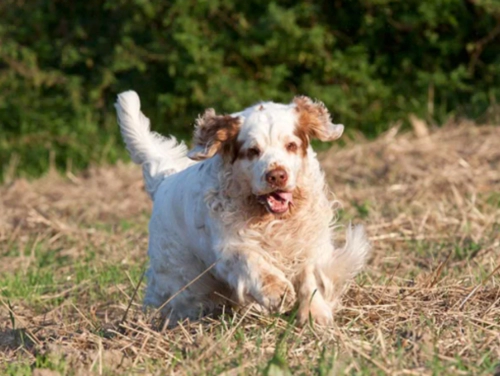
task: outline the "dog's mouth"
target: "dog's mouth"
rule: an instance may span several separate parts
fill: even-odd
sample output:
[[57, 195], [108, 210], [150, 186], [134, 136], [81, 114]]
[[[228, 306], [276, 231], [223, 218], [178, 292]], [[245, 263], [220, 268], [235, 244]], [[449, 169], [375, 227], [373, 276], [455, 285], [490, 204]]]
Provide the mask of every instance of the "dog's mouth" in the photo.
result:
[[267, 194], [257, 196], [258, 201], [265, 206], [268, 211], [274, 214], [282, 214], [288, 211], [290, 205], [293, 205], [293, 197], [292, 192], [288, 192], [282, 191], [276, 190], [278, 191], [271, 192]]

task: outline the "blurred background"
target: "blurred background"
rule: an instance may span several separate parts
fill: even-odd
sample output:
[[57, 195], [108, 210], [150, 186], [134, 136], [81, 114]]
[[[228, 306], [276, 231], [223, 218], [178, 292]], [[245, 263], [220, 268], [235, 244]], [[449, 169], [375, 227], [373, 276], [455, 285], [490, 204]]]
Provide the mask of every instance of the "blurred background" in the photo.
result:
[[214, 107], [219, 113], [236, 111], [262, 100], [289, 102], [295, 94], [303, 94], [322, 100], [332, 112], [335, 122], [344, 122], [349, 132], [361, 132], [373, 138], [396, 123], [406, 125], [411, 113], [434, 126], [456, 119], [467, 118], [480, 123], [500, 123], [500, 2], [496, 0], [333, 0], [326, 1], [202, 0], [153, 1], [149, 0], [1, 0], [0, 8], [0, 180], [19, 176], [32, 177], [42, 174], [51, 166], [63, 170], [77, 171], [91, 164], [112, 162], [127, 157], [118, 132], [113, 104], [117, 93], [131, 88], [139, 92], [145, 113], [150, 117], [155, 130], [189, 139], [194, 118], [207, 107]]

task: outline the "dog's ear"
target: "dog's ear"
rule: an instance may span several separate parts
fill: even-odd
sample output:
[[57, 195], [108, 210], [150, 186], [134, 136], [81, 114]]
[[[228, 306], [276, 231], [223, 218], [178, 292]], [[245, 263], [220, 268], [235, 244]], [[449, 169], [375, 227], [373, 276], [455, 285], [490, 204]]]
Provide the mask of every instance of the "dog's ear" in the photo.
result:
[[341, 124], [332, 124], [331, 117], [326, 107], [322, 102], [316, 102], [305, 96], [298, 96], [294, 98], [293, 102], [296, 106], [296, 110], [298, 114], [298, 122], [297, 127], [300, 131], [300, 132], [305, 134], [310, 138], [316, 138], [322, 141], [332, 141], [338, 139], [342, 134], [345, 127]]
[[228, 115], [216, 115], [214, 109], [207, 109], [203, 115], [198, 118], [196, 122], [193, 140], [194, 146], [188, 153], [188, 158], [199, 161], [210, 158], [220, 151], [226, 151], [232, 148], [224, 147], [234, 141], [239, 131], [240, 126], [240, 122], [239, 118]]

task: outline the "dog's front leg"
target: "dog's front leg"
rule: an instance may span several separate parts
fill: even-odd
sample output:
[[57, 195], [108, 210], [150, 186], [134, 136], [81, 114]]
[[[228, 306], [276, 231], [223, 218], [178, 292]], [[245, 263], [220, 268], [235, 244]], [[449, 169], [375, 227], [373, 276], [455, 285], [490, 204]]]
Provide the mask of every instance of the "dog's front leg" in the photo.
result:
[[323, 326], [330, 325], [333, 321], [333, 315], [332, 308], [325, 300], [323, 296], [322, 290], [318, 284], [318, 280], [315, 271], [315, 267], [312, 265], [306, 265], [299, 277], [297, 281], [298, 298], [299, 302], [298, 319], [299, 323], [303, 325], [310, 319], [315, 323]]
[[257, 252], [247, 251], [239, 251], [237, 252], [226, 252], [217, 262], [215, 268], [217, 276], [227, 282], [235, 292], [239, 304], [244, 304], [248, 303], [248, 297], [270, 311], [279, 311], [282, 306], [284, 309], [291, 308], [295, 301], [295, 292], [292, 284], [285, 276], [283, 272], [273, 266], [268, 262]]

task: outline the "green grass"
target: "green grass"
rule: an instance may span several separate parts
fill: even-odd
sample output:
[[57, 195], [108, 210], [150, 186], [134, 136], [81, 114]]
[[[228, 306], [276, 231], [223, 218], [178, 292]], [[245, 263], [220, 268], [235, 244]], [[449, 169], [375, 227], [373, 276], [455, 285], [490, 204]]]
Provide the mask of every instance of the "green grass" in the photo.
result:
[[[218, 374], [233, 369], [241, 369], [242, 373], [273, 375], [312, 374], [318, 375], [341, 374], [345, 371], [349, 374], [384, 375], [388, 369], [412, 369], [437, 375], [468, 374], [492, 374], [498, 360], [495, 352], [484, 353], [482, 349], [472, 350], [479, 353], [468, 355], [483, 359], [480, 365], [474, 365], [459, 356], [442, 358], [437, 342], [451, 330], [437, 325], [434, 317], [421, 314], [419, 318], [398, 326], [393, 333], [385, 334], [395, 338], [388, 351], [378, 344], [373, 334], [377, 331], [376, 325], [354, 319], [346, 324], [338, 337], [324, 337], [310, 328], [298, 331], [291, 316], [278, 316], [262, 323], [259, 318], [247, 318], [240, 324], [241, 317], [229, 315], [221, 318], [217, 324], [212, 323], [201, 324], [211, 329], [206, 332], [187, 327], [189, 332], [195, 332], [195, 346], [178, 336], [172, 336], [167, 351], [173, 359], [168, 369], [186, 370], [186, 374]], [[116, 335], [108, 333], [102, 316], [92, 314], [92, 307], [119, 305], [126, 306], [142, 273], [143, 265], [139, 263], [125, 267], [114, 260], [104, 260], [97, 257], [99, 250], [87, 249], [88, 257], [80, 261], [64, 256], [44, 242], [39, 242], [36, 248], [35, 258], [27, 269], [10, 272], [3, 271], [0, 280], [2, 302], [10, 302], [15, 315], [19, 309], [21, 317], [26, 315], [22, 313], [27, 307], [33, 316], [54, 310], [59, 311], [63, 328], [78, 320], [77, 331], [83, 331], [108, 343], [118, 339]], [[50, 369], [65, 374], [74, 374], [64, 354], [60, 354], [36, 350], [29, 359], [19, 355], [17, 360], [5, 365], [3, 373], [9, 375], [29, 375], [34, 368]], [[159, 371], [165, 366], [163, 360], [154, 358], [140, 362], [127, 371], [134, 373]], [[342, 331], [356, 333], [356, 340], [363, 344], [348, 357], [345, 353], [346, 349], [343, 345]], [[114, 367], [97, 364], [87, 369], [97, 374], [116, 374]], [[119, 320], [124, 312], [122, 308], [113, 313], [111, 308], [108, 313], [115, 320]], [[298, 353], [302, 360], [298, 362], [289, 359], [292, 352]], [[129, 320], [132, 324], [140, 309], [135, 307]], [[409, 251], [430, 248], [416, 243]], [[9, 327], [14, 328], [22, 325], [14, 319]], [[417, 350], [424, 359], [417, 361], [414, 357]], [[79, 285], [61, 297], [57, 294]], [[482, 337], [478, 336], [473, 343], [482, 341]], [[433, 252], [439, 252], [440, 247], [436, 246]], [[468, 331], [474, 331], [472, 327], [464, 327]], [[141, 302], [140, 294], [134, 301]], [[214, 352], [212, 345], [219, 342]], [[299, 350], [304, 347], [308, 350], [303, 353]], [[193, 369], [184, 369], [186, 363]], [[423, 338], [424, 331], [430, 338]], [[358, 283], [363, 284], [364, 275]], [[205, 357], [204, 351], [212, 353]], [[377, 365], [384, 365], [382, 370]]]
[[[393, 333], [385, 334], [394, 339], [388, 351], [376, 342], [377, 325], [354, 319], [348, 322], [336, 336], [326, 338], [309, 327], [299, 331], [295, 326], [293, 316], [277, 316], [262, 323], [258, 317], [249, 317], [240, 322], [241, 317], [229, 315], [220, 318], [218, 322], [201, 324], [210, 328], [207, 332], [187, 327], [188, 332], [195, 332], [195, 347], [177, 334], [169, 341], [167, 350], [172, 358], [168, 370], [184, 370], [187, 375], [208, 374], [216, 375], [236, 368], [243, 373], [272, 375], [312, 374], [316, 375], [345, 374], [385, 375], [388, 369], [407, 369], [436, 375], [469, 374], [492, 374], [497, 363], [496, 352], [485, 352], [481, 349], [471, 350], [478, 352], [468, 355], [482, 360], [480, 365], [474, 365], [459, 356], [440, 357], [439, 340], [454, 330], [438, 326], [434, 316], [422, 314], [408, 324], [397, 325]], [[35, 316], [54, 310], [58, 310], [62, 328], [69, 327], [77, 320], [76, 332], [83, 331], [107, 343], [124, 340], [108, 330], [109, 322], [113, 322], [113, 330], [119, 330], [115, 323], [120, 320], [144, 268], [140, 262], [125, 266], [114, 256], [109, 259], [103, 258], [100, 248], [86, 247], [84, 258], [77, 260], [45, 241], [35, 241], [35, 236], [28, 240], [23, 252], [24, 257], [34, 256], [28, 267], [9, 271], [4, 269], [0, 276], [1, 301], [11, 306], [14, 314], [12, 323], [3, 329], [17, 329], [26, 323], [16, 321], [16, 314], [26, 317], [22, 312], [27, 309]], [[28, 346], [34, 354], [28, 358], [18, 353], [1, 371], [7, 375], [28, 375], [35, 369], [48, 369], [64, 374], [73, 374], [74, 360], [68, 361], [66, 354], [38, 349], [33, 345]], [[451, 263], [467, 260], [467, 256], [481, 248], [473, 241], [463, 245], [409, 242], [405, 250], [435, 266], [448, 250], [452, 250]], [[154, 357], [139, 362], [133, 367], [117, 371], [113, 365], [95, 363], [87, 368], [91, 373], [109, 375], [148, 372], [155, 372], [166, 367], [161, 358]], [[108, 237], [139, 230], [137, 224], [122, 220], [114, 225], [98, 224], [94, 227]], [[343, 336], [345, 332], [356, 333], [356, 341], [361, 344], [350, 356], [346, 356]], [[109, 318], [107, 323], [102, 315], [92, 313], [93, 307], [104, 307], [121, 306], [121, 309], [106, 308]], [[404, 278], [417, 277], [422, 269], [417, 260], [414, 269], [398, 277]], [[21, 245], [14, 243], [5, 255], [18, 255]], [[130, 314], [129, 325], [140, 314], [136, 303]], [[357, 279], [360, 285], [371, 282], [368, 274]], [[289, 358], [294, 352], [299, 354], [300, 362]], [[462, 269], [456, 267], [446, 270], [447, 275]], [[388, 275], [376, 283], [390, 283]], [[421, 361], [414, 358], [415, 351], [421, 355]], [[480, 343], [483, 337], [479, 336], [472, 343]], [[134, 300], [140, 303], [142, 292]], [[474, 327], [465, 327], [465, 331], [473, 331]], [[72, 328], [65, 328], [66, 335]], [[299, 352], [304, 346], [308, 351]], [[213, 343], [219, 343], [214, 351]], [[41, 340], [51, 342], [49, 337]], [[209, 356], [203, 354], [208, 350]]]

